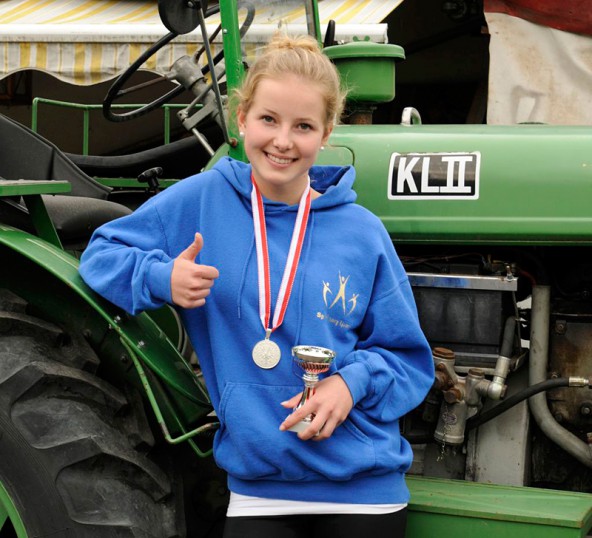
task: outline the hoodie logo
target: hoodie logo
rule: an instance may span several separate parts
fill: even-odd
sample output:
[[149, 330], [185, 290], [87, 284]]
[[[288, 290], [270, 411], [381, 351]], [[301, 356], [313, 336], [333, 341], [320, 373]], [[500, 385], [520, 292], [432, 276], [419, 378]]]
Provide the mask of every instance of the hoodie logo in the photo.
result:
[[327, 311], [326, 313], [318, 312], [316, 316], [320, 319], [326, 319], [330, 322], [338, 326], [349, 329], [350, 325], [343, 320], [332, 317], [338, 315], [344, 318], [350, 315], [356, 308], [359, 294], [355, 293], [348, 293], [347, 287], [350, 275], [344, 276], [339, 272], [337, 282], [326, 281], [322, 281], [323, 286], [322, 293], [323, 301]]

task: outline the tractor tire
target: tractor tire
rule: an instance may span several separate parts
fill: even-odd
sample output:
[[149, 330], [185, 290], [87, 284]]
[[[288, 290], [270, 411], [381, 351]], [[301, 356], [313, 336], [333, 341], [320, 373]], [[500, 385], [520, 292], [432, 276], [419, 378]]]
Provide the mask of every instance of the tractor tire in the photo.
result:
[[[83, 336], [66, 333], [58, 327], [13, 308], [9, 310], [0, 303], [0, 536], [70, 538], [162, 538], [183, 536], [182, 508], [177, 504], [179, 481], [151, 456], [155, 442], [138, 395], [130, 390], [117, 388], [94, 374], [101, 363]], [[21, 522], [26, 532], [17, 531]], [[18, 514], [11, 520], [10, 509]], [[1, 517], [4, 512], [9, 514], [7, 520]]]

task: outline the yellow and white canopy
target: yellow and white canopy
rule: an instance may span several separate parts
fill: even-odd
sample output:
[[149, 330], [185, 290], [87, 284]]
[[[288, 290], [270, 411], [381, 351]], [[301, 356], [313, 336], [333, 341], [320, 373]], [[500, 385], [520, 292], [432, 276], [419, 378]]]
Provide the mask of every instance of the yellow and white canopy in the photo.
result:
[[[90, 85], [114, 78], [126, 69], [138, 56], [167, 32], [160, 20], [156, 0], [0, 0], [0, 79], [18, 71], [30, 69], [45, 71], [66, 82], [79, 85]], [[337, 22], [337, 37], [343, 41], [362, 36], [378, 42], [386, 42], [386, 25], [380, 23], [404, 0], [319, 0], [321, 25], [332, 19]], [[197, 32], [177, 37], [144, 67], [164, 74], [178, 56], [193, 53], [200, 38]], [[275, 27], [255, 24], [249, 32], [250, 41], [264, 43]], [[213, 31], [218, 22], [208, 20], [208, 30]], [[306, 21], [295, 18], [290, 23], [302, 25]]]

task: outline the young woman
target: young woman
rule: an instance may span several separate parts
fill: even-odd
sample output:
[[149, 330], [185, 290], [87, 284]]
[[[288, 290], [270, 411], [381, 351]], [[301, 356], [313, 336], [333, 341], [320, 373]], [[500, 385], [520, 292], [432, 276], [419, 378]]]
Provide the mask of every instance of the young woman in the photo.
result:
[[[223, 158], [209, 171], [187, 178], [147, 202], [132, 214], [99, 228], [81, 259], [80, 274], [93, 289], [132, 314], [168, 303], [178, 307], [196, 351], [221, 425], [214, 442], [216, 463], [227, 471], [231, 495], [225, 537], [315, 537], [404, 536], [408, 495], [404, 475], [413, 460], [410, 445], [400, 436], [398, 419], [421, 403], [433, 381], [432, 353], [421, 331], [409, 282], [387, 233], [378, 218], [354, 202], [354, 168], [313, 165], [342, 111], [343, 99], [336, 70], [312, 38], [276, 37], [249, 70], [237, 100], [236, 116], [250, 164]], [[329, 371], [305, 405], [295, 411], [302, 389], [302, 373], [294, 365], [290, 351], [298, 344], [330, 348], [336, 355]], [[314, 419], [297, 433], [291, 429], [312, 412]]]

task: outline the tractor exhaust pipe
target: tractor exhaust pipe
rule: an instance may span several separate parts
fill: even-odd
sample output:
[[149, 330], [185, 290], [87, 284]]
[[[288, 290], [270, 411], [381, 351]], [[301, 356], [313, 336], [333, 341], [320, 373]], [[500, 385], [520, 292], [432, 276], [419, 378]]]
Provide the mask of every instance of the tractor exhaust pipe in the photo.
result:
[[[550, 286], [534, 286], [532, 296], [529, 371], [529, 385], [534, 385], [546, 380], [549, 348], [550, 300]], [[587, 467], [592, 468], [592, 448], [586, 443], [560, 425], [553, 417], [548, 407], [545, 393], [539, 393], [529, 398], [530, 409], [537, 424], [546, 436]]]

